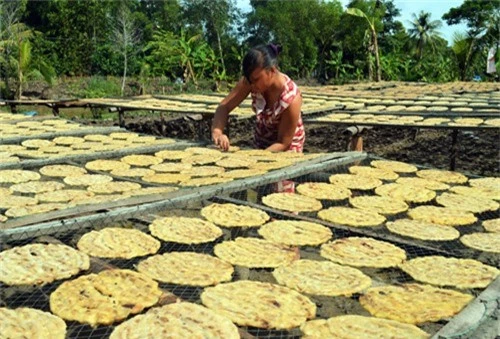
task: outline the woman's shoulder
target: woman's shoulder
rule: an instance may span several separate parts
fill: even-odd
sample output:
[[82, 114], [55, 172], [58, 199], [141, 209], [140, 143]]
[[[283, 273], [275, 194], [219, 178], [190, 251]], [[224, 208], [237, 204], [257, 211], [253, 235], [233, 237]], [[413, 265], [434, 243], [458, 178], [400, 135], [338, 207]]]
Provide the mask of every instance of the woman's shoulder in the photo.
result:
[[282, 74], [285, 79], [285, 86], [283, 94], [284, 97], [295, 97], [298, 93], [299, 95], [300, 91], [297, 85], [287, 74], [283, 73]]

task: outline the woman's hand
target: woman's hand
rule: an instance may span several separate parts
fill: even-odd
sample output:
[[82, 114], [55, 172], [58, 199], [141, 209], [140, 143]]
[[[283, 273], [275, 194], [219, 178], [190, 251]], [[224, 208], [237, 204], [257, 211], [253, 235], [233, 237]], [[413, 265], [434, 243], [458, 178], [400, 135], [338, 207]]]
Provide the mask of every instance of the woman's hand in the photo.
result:
[[212, 133], [212, 138], [216, 146], [225, 151], [226, 151], [229, 149], [230, 145], [229, 138], [224, 134], [220, 132], [218, 133]]

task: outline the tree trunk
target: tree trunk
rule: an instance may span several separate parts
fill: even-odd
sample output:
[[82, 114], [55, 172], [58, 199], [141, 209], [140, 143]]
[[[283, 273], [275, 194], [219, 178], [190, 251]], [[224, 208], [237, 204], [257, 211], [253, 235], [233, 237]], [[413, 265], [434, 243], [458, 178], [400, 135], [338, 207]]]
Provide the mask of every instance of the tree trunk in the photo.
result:
[[122, 82], [121, 91], [121, 96], [124, 96], [124, 92], [126, 80], [127, 73], [128, 59], [126, 51], [124, 54], [124, 66]]
[[379, 82], [381, 81], [381, 70], [379, 52], [378, 45], [378, 41], [377, 36], [375, 30], [372, 30], [372, 34], [374, 46], [374, 50], [376, 66], [376, 81]]
[[23, 75], [21, 70], [19, 70], [18, 77], [18, 85], [17, 94], [16, 96], [18, 100], [20, 100], [22, 95], [22, 91]]
[[466, 57], [464, 65], [464, 69], [462, 70], [461, 79], [463, 81], [467, 80], [466, 79], [468, 66], [469, 66], [470, 58], [471, 58], [474, 46], [475, 40], [473, 37], [468, 51]]
[[225, 67], [225, 63], [223, 55], [222, 47], [221, 42], [219, 31], [216, 28], [216, 34], [218, 42], [218, 46], [219, 50], [221, 63], [222, 67], [222, 71], [224, 74], [226, 70]]
[[19, 43], [18, 46], [19, 46], [18, 59], [18, 87], [16, 95], [17, 99], [20, 100], [22, 95], [22, 88], [23, 78], [23, 74], [21, 66], [22, 65], [21, 60], [22, 57], [21, 52], [22, 48], [21, 47], [21, 43]]
[[373, 67], [371, 59], [371, 57], [370, 57], [372, 53], [369, 49], [367, 54], [368, 72], [368, 77], [370, 80], [371, 82], [373, 79]]
[[195, 86], [198, 86], [198, 84], [190, 61], [188, 61], [187, 66], [186, 73], [188, 73], [188, 77], [191, 77], [193, 82]]

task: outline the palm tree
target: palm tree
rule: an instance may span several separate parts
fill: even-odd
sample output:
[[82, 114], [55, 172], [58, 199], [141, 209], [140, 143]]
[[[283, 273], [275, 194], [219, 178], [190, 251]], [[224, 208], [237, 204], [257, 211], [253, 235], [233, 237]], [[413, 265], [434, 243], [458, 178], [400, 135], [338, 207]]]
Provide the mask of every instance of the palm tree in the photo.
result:
[[474, 45], [474, 39], [467, 35], [462, 33], [455, 33], [453, 36], [453, 41], [452, 50], [456, 58], [456, 59], [460, 74], [460, 79], [465, 80], [467, 75], [467, 71], [469, 64], [470, 55]]
[[7, 65], [16, 72], [17, 86], [15, 95], [17, 99], [21, 99], [24, 83], [31, 78], [43, 78], [49, 85], [53, 85], [55, 78], [55, 70], [43, 60], [38, 60], [37, 64], [35, 65], [32, 58], [32, 46], [30, 40], [36, 33], [22, 23], [17, 23], [12, 26], [14, 34], [12, 39], [2, 41], [2, 47], [8, 45], [13, 48], [13, 53], [7, 57]]
[[407, 30], [411, 39], [416, 40], [417, 44], [417, 51], [418, 59], [421, 59], [423, 55], [423, 50], [426, 45], [431, 45], [434, 49], [434, 42], [436, 38], [440, 36], [440, 32], [437, 30], [442, 26], [442, 22], [439, 20], [435, 20], [431, 21], [431, 13], [421, 11], [418, 16], [414, 12], [412, 15], [413, 19], [410, 23], [412, 27]]

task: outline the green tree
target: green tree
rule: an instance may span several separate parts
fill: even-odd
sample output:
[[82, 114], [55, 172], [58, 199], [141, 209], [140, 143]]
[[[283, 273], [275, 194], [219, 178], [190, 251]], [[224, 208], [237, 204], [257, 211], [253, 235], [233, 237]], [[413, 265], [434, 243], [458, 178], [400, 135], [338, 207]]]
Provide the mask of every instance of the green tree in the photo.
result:
[[338, 79], [345, 80], [349, 77], [349, 73], [348, 70], [351, 70], [355, 67], [351, 65], [343, 63], [343, 54], [341, 50], [336, 52], [330, 51], [330, 58], [325, 61], [328, 66], [334, 73], [335, 79]]
[[317, 15], [316, 16], [316, 21], [318, 28], [318, 33], [315, 38], [318, 49], [317, 74], [317, 78], [322, 81], [329, 79], [329, 66], [327, 62], [332, 54], [341, 51], [343, 56], [342, 44], [339, 37], [339, 28], [343, 11], [342, 4], [338, 1], [332, 1], [330, 2], [320, 2]]
[[49, 0], [47, 1], [29, 1], [27, 5], [27, 11], [24, 21], [27, 25], [43, 34], [44, 39], [38, 41], [36, 47], [52, 54], [50, 58], [59, 74], [78, 75], [85, 75], [99, 72], [99, 65], [102, 60], [95, 57], [96, 50], [103, 50], [103, 46], [108, 44], [108, 36], [110, 29], [108, 18], [112, 15], [112, 10], [114, 5], [112, 1], [88, 0]]
[[172, 32], [159, 30], [153, 34], [153, 39], [145, 45], [144, 51], [146, 54], [146, 60], [150, 67], [151, 74], [156, 75], [164, 75], [170, 78], [174, 78], [177, 76], [177, 72], [178, 63], [176, 59], [175, 50], [176, 52], [177, 36]]
[[376, 70], [376, 82], [381, 81], [381, 76], [382, 72], [380, 62], [380, 58], [378, 45], [378, 41], [376, 27], [377, 14], [369, 16], [364, 12], [360, 9], [351, 7], [346, 10], [346, 13], [350, 15], [360, 17], [365, 19], [368, 25], [369, 30], [371, 38], [373, 49], [373, 55], [375, 56]]
[[[15, 56], [15, 50], [17, 39], [16, 32], [24, 30], [25, 25], [20, 22], [21, 17], [26, 8], [26, 1], [11, 1], [7, 2], [3, 1], [0, 4], [0, 64], [2, 76], [5, 86], [6, 95], [10, 97], [10, 76], [13, 68], [11, 62]], [[20, 26], [23, 27], [21, 30]]]
[[210, 46], [203, 40], [201, 35], [188, 36], [184, 30], [181, 30], [181, 34], [177, 36], [170, 32], [159, 32], [154, 35], [154, 39], [146, 46], [145, 51], [150, 55], [146, 58], [150, 65], [154, 65], [153, 71], [157, 74], [163, 74], [167, 73], [171, 78], [181, 75], [187, 85], [191, 80], [197, 87], [197, 79], [203, 75], [204, 71], [208, 68], [211, 51]]
[[147, 41], [151, 41], [153, 32], [158, 30], [174, 32], [172, 33], [179, 34], [182, 27], [183, 27], [182, 8], [179, 0], [157, 1], [159, 0], [140, 0], [139, 4], [141, 13], [145, 14], [149, 21], [147, 27], [145, 27], [145, 33], [144, 35]]
[[320, 1], [316, 0], [306, 1], [291, 1], [277, 0], [275, 1], [251, 1], [252, 10], [248, 15], [246, 26], [249, 33], [247, 41], [250, 46], [262, 43], [276, 42], [282, 45], [283, 49], [280, 58], [280, 67], [290, 74], [303, 77], [310, 77], [318, 64], [318, 55], [319, 51], [317, 42], [321, 33], [321, 28], [317, 20], [323, 8]]
[[224, 74], [226, 71], [226, 65], [225, 61], [224, 50], [229, 50], [231, 46], [224, 43], [225, 42], [232, 41], [231, 36], [234, 34], [232, 29], [239, 16], [239, 12], [234, 0], [184, 0], [184, 17], [190, 28], [189, 32], [192, 34], [202, 33], [206, 41], [213, 49], [218, 51], [219, 64]]
[[32, 46], [30, 40], [35, 33], [22, 23], [16, 23], [10, 27], [11, 35], [9, 39], [0, 41], [0, 49], [3, 51], [7, 49], [11, 52], [5, 56], [7, 78], [10, 74], [14, 74], [17, 82], [15, 97], [20, 100], [23, 92], [23, 87], [26, 81], [31, 78], [42, 78], [50, 85], [54, 83], [55, 74], [52, 68], [45, 61], [41, 60], [35, 65], [32, 61]]
[[413, 20], [410, 22], [411, 26], [408, 30], [410, 38], [416, 42], [417, 51], [417, 55], [418, 59], [422, 59], [423, 54], [425, 46], [430, 45], [434, 51], [435, 49], [435, 41], [440, 35], [438, 30], [442, 25], [441, 20], [431, 20], [431, 13], [421, 11], [418, 16], [414, 13], [412, 14]]
[[[497, 51], [500, 47], [500, 1], [478, 1], [466, 0], [458, 7], [452, 8], [446, 13], [442, 17], [449, 25], [453, 25], [461, 23], [466, 23], [467, 27], [467, 37], [458, 37], [457, 43], [460, 47], [456, 48], [462, 52], [463, 43], [468, 45], [468, 50], [463, 61], [459, 63], [463, 69], [460, 71], [463, 81], [468, 73], [468, 69], [473, 63], [472, 61], [485, 52], [489, 47], [497, 45]], [[460, 40], [468, 40], [465, 42], [460, 43]]]
[[467, 78], [467, 74], [469, 58], [469, 52], [471, 48], [474, 43], [474, 39], [472, 39], [469, 35], [462, 33], [457, 32], [453, 36], [452, 50], [453, 50], [456, 60], [457, 65], [459, 69], [460, 79], [463, 80]]
[[26, 81], [31, 78], [43, 78], [52, 86], [55, 75], [53, 70], [41, 57], [36, 64], [33, 61], [31, 40], [37, 32], [34, 31], [21, 22], [20, 19], [25, 9], [26, 1], [10, 1], [0, 3], [0, 22], [2, 25], [0, 28], [0, 50], [1, 54], [0, 61], [7, 92], [10, 92], [9, 79], [12, 75], [16, 80], [15, 98], [20, 99], [23, 92], [23, 87]]

